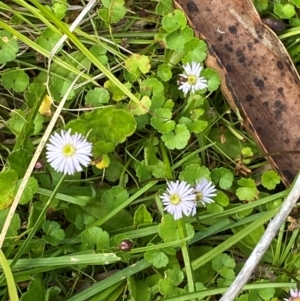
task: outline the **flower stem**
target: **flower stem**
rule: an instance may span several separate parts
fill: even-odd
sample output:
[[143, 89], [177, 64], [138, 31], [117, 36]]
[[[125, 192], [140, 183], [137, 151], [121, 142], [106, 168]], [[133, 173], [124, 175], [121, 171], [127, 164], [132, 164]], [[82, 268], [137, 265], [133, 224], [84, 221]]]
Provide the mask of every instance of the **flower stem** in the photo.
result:
[[[190, 259], [188, 246], [188, 242], [184, 242], [182, 243], [181, 244], [181, 249], [183, 257], [185, 268], [187, 279], [189, 292], [191, 293], [195, 292], [195, 288], [194, 277], [191, 263]], [[185, 224], [182, 218], [178, 220], [178, 225], [179, 239], [183, 239], [187, 237], [187, 234]]]
[[167, 179], [173, 179], [173, 173], [170, 165], [169, 158], [167, 154], [167, 152], [164, 143], [161, 141], [160, 140], [159, 147], [160, 145], [161, 154], [163, 159], [165, 172], [165, 175]]

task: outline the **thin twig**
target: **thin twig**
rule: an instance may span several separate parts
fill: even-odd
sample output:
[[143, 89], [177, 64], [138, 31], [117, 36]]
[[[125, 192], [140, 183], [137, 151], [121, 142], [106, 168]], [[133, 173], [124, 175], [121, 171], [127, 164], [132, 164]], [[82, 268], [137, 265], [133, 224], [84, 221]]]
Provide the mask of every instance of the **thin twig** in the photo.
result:
[[[22, 180], [18, 190], [14, 199], [12, 203], [4, 224], [0, 236], [0, 248], [2, 248], [6, 235], [12, 219], [15, 212], [20, 199], [24, 191], [32, 172], [39, 157], [43, 149], [45, 144], [49, 137], [51, 133], [60, 114], [69, 94], [72, 90], [77, 80], [82, 74], [81, 72], [73, 82], [70, 86], [66, 94], [61, 101], [55, 112], [52, 117], [50, 122], [36, 150], [30, 163]], [[91, 0], [87, 5], [83, 11], [76, 19], [70, 27], [69, 30], [74, 30], [75, 28], [93, 6], [96, 0]], [[50, 66], [52, 57], [55, 53], [52, 51], [48, 62]], [[65, 40], [64, 35], [57, 44], [60, 43], [60, 46]], [[53, 48], [57, 50], [58, 48], [57, 45]]]
[[289, 194], [283, 203], [279, 211], [276, 215], [273, 220], [271, 220], [264, 234], [261, 238], [259, 242], [254, 249], [251, 254], [247, 261], [235, 280], [220, 300], [221, 301], [233, 301], [238, 294], [251, 276], [254, 270], [259, 263], [262, 257], [267, 250], [276, 234], [281, 226], [285, 221], [291, 211], [300, 197], [300, 173], [298, 173], [296, 180]]

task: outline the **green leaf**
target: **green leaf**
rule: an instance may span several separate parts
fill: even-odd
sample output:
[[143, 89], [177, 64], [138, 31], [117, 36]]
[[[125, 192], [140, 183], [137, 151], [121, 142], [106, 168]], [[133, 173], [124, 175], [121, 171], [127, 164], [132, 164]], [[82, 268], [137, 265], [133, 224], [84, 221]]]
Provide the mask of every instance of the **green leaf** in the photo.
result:
[[148, 301], [150, 300], [150, 296], [151, 290], [149, 286], [145, 283], [146, 282], [141, 280], [137, 280], [132, 276], [131, 276], [127, 278], [128, 291], [129, 289], [130, 296], [133, 301]]
[[167, 148], [171, 150], [176, 149], [182, 149], [186, 147], [190, 138], [190, 133], [185, 125], [181, 124], [177, 124], [173, 133], [173, 131], [162, 135], [162, 137], [161, 137], [165, 144]]
[[13, 90], [16, 92], [21, 92], [25, 91], [29, 83], [29, 77], [23, 70], [19, 69], [15, 69], [11, 68], [3, 72], [1, 82], [4, 88]]
[[61, 3], [62, 1], [58, 2], [55, 2], [52, 6], [53, 13], [54, 13], [57, 18], [57, 19], [62, 20], [65, 16], [67, 9], [67, 5], [63, 3]]
[[[20, 230], [21, 226], [21, 221], [19, 215], [16, 213], [14, 213], [13, 217], [10, 222], [7, 234], [6, 233], [6, 238], [10, 237], [14, 237], [18, 235], [18, 231]], [[2, 229], [5, 221], [7, 217], [9, 210], [9, 208], [5, 208], [4, 210], [1, 206], [0, 215], [0, 229]], [[1, 203], [2, 201], [2, 185], [1, 172], [0, 174], [0, 191]]]
[[214, 91], [218, 89], [220, 85], [220, 77], [218, 73], [214, 70], [209, 68], [205, 68], [201, 73], [201, 77], [202, 76], [207, 79], [208, 83], [208, 89], [210, 92]]
[[169, 262], [168, 256], [165, 255], [164, 252], [163, 252], [159, 250], [155, 250], [151, 251], [146, 251], [144, 254], [144, 256], [145, 260], [152, 264], [155, 268], [161, 268], [167, 266], [167, 265]]
[[120, 186], [114, 186], [109, 190], [105, 191], [101, 198], [101, 200], [105, 203], [106, 207], [106, 208], [110, 208], [112, 209], [116, 208], [119, 204], [121, 204], [128, 199], [129, 195], [127, 191], [127, 190]]
[[64, 230], [60, 227], [59, 223], [55, 221], [45, 220], [45, 221], [42, 226], [44, 233], [47, 234], [42, 236], [43, 240], [47, 243], [49, 243], [52, 245], [56, 245], [65, 238], [65, 234]]
[[125, 66], [129, 73], [130, 73], [138, 77], [142, 74], [145, 74], [149, 72], [151, 68], [149, 57], [148, 57], [144, 55], [136, 54], [132, 54], [130, 57], [125, 60]]
[[[116, 101], [120, 101], [126, 99], [127, 97], [127, 95], [116, 85], [111, 81], [109, 80], [104, 83], [104, 87], [111, 93], [114, 95], [112, 95], [112, 99]], [[132, 85], [131, 83], [124, 83], [123, 85], [129, 90], [131, 89]]]
[[90, 48], [90, 51], [103, 65], [107, 64], [108, 60], [107, 54], [106, 56], [107, 50], [105, 48], [100, 45], [94, 45]]
[[141, 95], [143, 95], [147, 96], [151, 99], [152, 103], [151, 108], [152, 111], [156, 111], [154, 110], [162, 107], [165, 101], [164, 91], [164, 87], [162, 83], [158, 79], [154, 78], [148, 78], [140, 83], [140, 91]]
[[288, 4], [275, 3], [274, 6], [274, 13], [280, 17], [281, 18], [285, 19], [289, 19], [295, 15], [296, 14], [294, 5]]
[[188, 54], [183, 58], [182, 62], [185, 64], [188, 63], [195, 61], [200, 63], [202, 62], [206, 59], [207, 55], [207, 44], [202, 40], [197, 39], [199, 38], [191, 38], [184, 46], [184, 52]]
[[168, 32], [172, 32], [178, 29], [183, 29], [186, 27], [187, 23], [186, 17], [185, 17], [184, 13], [180, 10], [174, 10], [173, 13], [170, 13], [164, 16], [162, 20], [162, 27]]
[[185, 181], [191, 185], [193, 186], [199, 180], [203, 178], [210, 179], [210, 172], [208, 168], [204, 166], [199, 166], [199, 164], [189, 164], [185, 166], [183, 171], [181, 172], [180, 173], [179, 178], [181, 181]]
[[212, 266], [215, 271], [218, 272], [224, 267], [226, 267], [230, 269], [234, 269], [236, 264], [235, 263], [235, 262], [229, 255], [222, 253], [214, 257], [212, 261]]
[[102, 104], [108, 103], [110, 98], [109, 93], [106, 89], [97, 87], [92, 90], [89, 90], [85, 97], [85, 101], [86, 105], [94, 107], [102, 106]]
[[157, 71], [157, 76], [164, 82], [168, 82], [172, 77], [172, 72], [170, 66], [167, 64], [162, 64], [158, 66]]
[[101, 228], [94, 226], [85, 231], [81, 236], [82, 242], [83, 243], [87, 244], [88, 249], [95, 249], [95, 245], [97, 250], [102, 250], [109, 249], [109, 235], [105, 230], [104, 232]]
[[9, 154], [7, 159], [9, 164], [10, 168], [16, 171], [18, 175], [18, 178], [23, 178], [31, 159], [31, 157], [26, 149], [19, 149], [14, 151]]
[[254, 4], [256, 8], [259, 11], [257, 12], [261, 12], [267, 9], [268, 5], [268, 0], [254, 0]]
[[157, 5], [156, 7], [156, 11], [158, 15], [163, 15], [163, 16], [173, 11], [173, 1], [171, 0], [160, 0]]
[[234, 174], [229, 170], [223, 167], [219, 168], [216, 168], [212, 170], [211, 175], [212, 181], [216, 184], [218, 183], [221, 189], [227, 190], [228, 189], [231, 187], [234, 179]]
[[190, 27], [186, 27], [181, 31], [175, 31], [167, 35], [165, 39], [166, 39], [167, 48], [175, 51], [179, 52], [184, 50], [184, 46], [186, 42], [190, 41], [193, 37], [193, 31]]
[[239, 185], [244, 187], [237, 189], [236, 194], [240, 200], [244, 200], [251, 201], [255, 199], [257, 197], [258, 191], [256, 187], [255, 181], [251, 179], [241, 178], [238, 182]]
[[134, 214], [134, 226], [136, 226], [146, 224], [151, 224], [153, 220], [151, 215], [148, 211], [145, 205], [143, 203], [142, 205], [138, 207]]
[[185, 292], [183, 290], [178, 288], [177, 286], [183, 281], [184, 277], [184, 276], [183, 272], [178, 269], [169, 270], [171, 269], [165, 271], [165, 278], [160, 280], [159, 282], [158, 289], [159, 287], [159, 292], [168, 298], [181, 295]]
[[280, 183], [280, 178], [278, 174], [274, 171], [272, 170], [268, 170], [270, 171], [265, 171], [262, 176], [262, 185], [266, 188], [270, 190], [274, 189], [276, 186], [276, 185]]
[[208, 124], [208, 122], [203, 120], [196, 120], [194, 121], [184, 116], [180, 118], [179, 123], [182, 124], [186, 125], [190, 133], [198, 133], [202, 132], [207, 128]]
[[300, 0], [291, 0], [292, 3], [298, 8], [300, 8]]
[[11, 117], [8, 121], [8, 125], [11, 131], [13, 132], [16, 137], [20, 137], [19, 136], [22, 131], [22, 130], [26, 123], [26, 118], [25, 113], [21, 110], [14, 110], [10, 112], [10, 115]]
[[[58, 33], [49, 28], [46, 28], [42, 33], [36, 40], [36, 43], [43, 48], [48, 51], [51, 52], [52, 50], [60, 39], [62, 37]], [[61, 45], [58, 49], [58, 52], [62, 50], [62, 46]]]
[[104, 8], [100, 9], [98, 13], [100, 18], [105, 22], [110, 23], [116, 23], [118, 22], [125, 16], [126, 12], [125, 4], [124, 0], [102, 0], [102, 4], [104, 5]]
[[161, 133], [164, 134], [166, 134], [173, 130], [175, 127], [175, 121], [171, 120], [172, 116], [172, 112], [168, 109], [161, 108], [157, 109], [156, 109], [151, 119], [151, 125]]
[[113, 152], [115, 148], [113, 144], [111, 142], [99, 141], [98, 141], [93, 144], [93, 155], [96, 159], [97, 158], [102, 155], [108, 153]]
[[136, 127], [136, 122], [132, 114], [127, 111], [120, 109], [110, 107], [92, 111], [84, 114], [78, 119], [73, 120], [68, 124], [68, 128], [72, 128], [76, 132], [84, 134], [84, 135], [90, 131], [89, 135], [89, 139], [92, 142], [101, 141], [110, 142], [115, 145], [116, 145], [125, 141], [127, 137], [132, 135], [135, 131]]
[[[33, 195], [36, 193], [37, 193], [39, 187], [38, 184], [37, 180], [33, 177], [30, 177], [25, 188], [23, 193], [20, 199], [19, 203], [22, 205], [26, 204], [33, 199]], [[16, 186], [15, 193], [16, 193], [21, 183], [22, 179], [20, 179], [17, 183], [17, 188]]]
[[23, 301], [41, 300], [45, 300], [45, 286], [43, 282], [42, 277], [40, 274], [36, 274], [32, 276], [33, 279], [29, 284], [27, 288], [27, 292], [25, 292], [22, 296], [20, 300]]
[[148, 113], [150, 109], [151, 105], [151, 101], [149, 97], [147, 96], [143, 96], [141, 100], [137, 103], [131, 100], [128, 105], [128, 109], [136, 116], [139, 116]]
[[15, 59], [16, 55], [19, 50], [18, 41], [17, 43], [17, 38], [6, 31], [2, 30], [0, 32], [0, 63], [1, 65], [11, 61]]
[[[180, 239], [179, 238], [178, 229], [178, 223], [174, 220], [173, 216], [169, 214], [165, 214], [163, 217], [161, 222], [158, 227], [158, 232], [159, 236], [163, 239], [164, 242], [175, 242]], [[188, 223], [185, 224], [185, 225], [187, 233], [187, 237], [193, 235], [194, 231], [192, 225]]]
[[228, 195], [221, 191], [217, 191], [217, 196], [214, 197], [215, 202], [223, 207], [227, 207], [229, 205], [230, 201]]
[[17, 172], [13, 170], [6, 170], [8, 171], [4, 171], [0, 172], [0, 211], [5, 208], [9, 206], [13, 202], [14, 196], [14, 192], [18, 178]]

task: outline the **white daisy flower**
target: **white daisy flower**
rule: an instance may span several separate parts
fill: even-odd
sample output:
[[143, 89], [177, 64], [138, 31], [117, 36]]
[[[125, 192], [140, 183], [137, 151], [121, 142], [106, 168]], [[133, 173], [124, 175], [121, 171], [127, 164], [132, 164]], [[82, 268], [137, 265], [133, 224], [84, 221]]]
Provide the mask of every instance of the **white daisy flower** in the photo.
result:
[[180, 86], [179, 85], [179, 90], [182, 90], [185, 96], [190, 90], [193, 93], [197, 92], [196, 91], [205, 89], [208, 87], [208, 83], [206, 79], [205, 78], [200, 76], [200, 74], [203, 68], [200, 63], [194, 62], [190, 63], [192, 64], [187, 63], [187, 64], [183, 66], [184, 70], [184, 74], [179, 74], [181, 78], [179, 82]]
[[177, 181], [175, 182], [168, 182], [168, 186], [166, 192], [167, 193], [162, 194], [161, 199], [166, 211], [173, 215], [175, 221], [183, 217], [183, 213], [188, 216], [195, 211], [194, 208], [196, 207], [195, 196], [193, 188], [189, 184], [184, 181]]
[[217, 191], [215, 186], [212, 182], [207, 180], [208, 179], [203, 178], [197, 182], [195, 186], [194, 191], [196, 195], [196, 202], [203, 202], [201, 203], [205, 206], [207, 204], [214, 203], [214, 200], [211, 198], [217, 195], [216, 193]]
[[290, 291], [290, 296], [287, 300], [287, 298], [284, 298], [285, 301], [300, 301], [300, 291], [297, 289], [293, 290], [292, 288]]
[[60, 134], [55, 133], [50, 137], [49, 142], [46, 146], [46, 158], [49, 163], [56, 171], [61, 172], [65, 174], [72, 175], [76, 172], [83, 171], [82, 166], [86, 166], [90, 163], [90, 159], [92, 147], [92, 143], [87, 142], [87, 141], [81, 134], [77, 133], [71, 136], [71, 129], [67, 130], [69, 131], [62, 130]]

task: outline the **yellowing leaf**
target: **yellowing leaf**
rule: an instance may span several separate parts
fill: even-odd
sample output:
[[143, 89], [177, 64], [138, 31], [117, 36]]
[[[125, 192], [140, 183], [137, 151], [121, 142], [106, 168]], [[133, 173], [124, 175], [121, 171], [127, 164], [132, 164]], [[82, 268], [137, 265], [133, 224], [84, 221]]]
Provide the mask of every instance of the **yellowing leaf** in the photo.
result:
[[96, 165], [94, 166], [99, 169], [103, 169], [107, 168], [110, 164], [110, 160], [108, 156], [105, 154], [103, 154], [101, 158], [91, 162], [92, 165]]
[[52, 98], [50, 96], [46, 95], [43, 100], [41, 105], [39, 109], [39, 113], [42, 115], [47, 116], [51, 116], [52, 114], [51, 110]]
[[129, 73], [130, 73], [138, 77], [141, 73], [144, 74], [148, 73], [150, 70], [151, 66], [149, 58], [147, 56], [138, 54], [133, 54], [132, 56], [128, 58], [125, 62], [125, 66]]
[[129, 105], [129, 109], [131, 110], [134, 115], [139, 116], [148, 113], [150, 109], [151, 105], [151, 101], [149, 97], [147, 96], [143, 96], [141, 100], [137, 103], [130, 101]]

